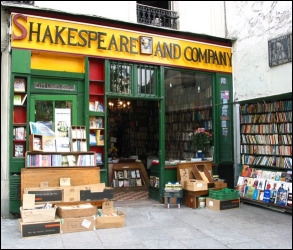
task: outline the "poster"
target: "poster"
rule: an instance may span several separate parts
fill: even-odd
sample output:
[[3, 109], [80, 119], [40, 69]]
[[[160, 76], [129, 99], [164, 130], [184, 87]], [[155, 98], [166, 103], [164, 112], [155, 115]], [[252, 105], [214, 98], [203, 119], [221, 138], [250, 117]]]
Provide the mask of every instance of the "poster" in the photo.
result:
[[56, 137], [68, 137], [69, 139], [69, 129], [71, 126], [71, 109], [66, 108], [62, 109], [56, 108], [55, 111], [55, 118], [56, 130], [55, 128], [56, 133]]

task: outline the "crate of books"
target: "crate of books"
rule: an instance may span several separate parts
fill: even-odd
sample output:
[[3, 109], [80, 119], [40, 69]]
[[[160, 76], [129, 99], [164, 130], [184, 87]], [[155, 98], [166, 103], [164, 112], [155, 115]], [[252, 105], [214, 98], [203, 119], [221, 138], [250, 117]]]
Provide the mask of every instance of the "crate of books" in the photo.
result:
[[233, 189], [225, 188], [224, 188], [220, 190], [214, 190], [210, 189], [209, 192], [209, 197], [213, 199], [221, 200], [225, 200], [236, 199], [238, 198], [238, 191]]

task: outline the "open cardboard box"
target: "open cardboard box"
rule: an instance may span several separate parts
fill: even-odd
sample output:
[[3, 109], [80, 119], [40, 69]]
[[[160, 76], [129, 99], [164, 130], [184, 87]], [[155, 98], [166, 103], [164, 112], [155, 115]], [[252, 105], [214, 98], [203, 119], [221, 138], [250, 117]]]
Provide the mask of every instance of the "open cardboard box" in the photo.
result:
[[208, 183], [208, 187], [213, 187], [214, 183], [214, 181], [210, 173], [205, 166], [206, 165], [201, 165], [197, 164], [197, 166], [196, 164], [192, 170], [192, 172], [194, 176], [197, 180], [202, 180]]
[[125, 213], [119, 210], [114, 210], [113, 205], [113, 201], [105, 201], [107, 202], [103, 202], [102, 209], [100, 209], [98, 210], [98, 214], [96, 218], [96, 229], [118, 228], [124, 227], [125, 221]]
[[181, 179], [180, 183], [181, 183], [183, 189], [186, 190], [193, 191], [197, 191], [208, 190], [208, 184], [207, 182], [202, 180], [203, 179], [194, 179], [194, 174], [193, 174], [191, 169], [180, 169], [180, 175]]
[[35, 205], [35, 195], [33, 194], [24, 194], [23, 197], [23, 206], [20, 207], [20, 212], [22, 220], [23, 223], [36, 222], [42, 222], [53, 221], [55, 220], [56, 212], [56, 206], [55, 206], [51, 208], [43, 208], [45, 204], [39, 205]]
[[58, 217], [63, 218], [75, 218], [91, 216], [95, 216], [97, 213], [97, 207], [92, 205], [88, 203], [84, 203], [86, 204], [74, 205], [67, 205], [65, 206], [61, 205], [57, 207], [57, 213]]

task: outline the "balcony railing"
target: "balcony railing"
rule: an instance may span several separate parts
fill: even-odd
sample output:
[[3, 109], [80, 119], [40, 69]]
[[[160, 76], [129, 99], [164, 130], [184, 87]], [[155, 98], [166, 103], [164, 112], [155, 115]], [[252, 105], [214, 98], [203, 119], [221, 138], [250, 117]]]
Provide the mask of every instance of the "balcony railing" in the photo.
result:
[[174, 11], [152, 7], [140, 4], [137, 4], [137, 22], [139, 23], [156, 26], [160, 27], [164, 27], [173, 29], [177, 29], [177, 20], [179, 17], [178, 13]]

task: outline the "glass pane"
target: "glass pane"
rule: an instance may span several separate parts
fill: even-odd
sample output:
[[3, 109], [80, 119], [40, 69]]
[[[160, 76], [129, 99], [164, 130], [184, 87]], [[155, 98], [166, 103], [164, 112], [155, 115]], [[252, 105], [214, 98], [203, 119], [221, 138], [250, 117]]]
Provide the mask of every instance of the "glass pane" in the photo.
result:
[[146, 66], [140, 66], [138, 67], [138, 71], [137, 88], [138, 94], [153, 95], [157, 94], [156, 93], [156, 71], [154, 67], [149, 66], [145, 65]]
[[165, 127], [166, 125], [165, 134], [166, 160], [184, 160], [196, 157], [197, 150], [204, 150], [204, 157], [211, 157], [212, 141], [206, 143], [203, 149], [199, 149], [194, 141], [192, 136], [197, 128], [204, 128], [206, 132], [211, 132], [212, 128], [212, 75], [194, 72], [166, 69], [165, 74]]
[[110, 92], [122, 94], [130, 94], [132, 93], [131, 88], [131, 71], [132, 67], [130, 65], [124, 64], [117, 62], [111, 62], [110, 65]]
[[37, 100], [35, 104], [35, 121], [40, 122], [42, 122], [47, 126], [54, 131], [54, 127], [55, 121], [54, 113], [55, 108], [70, 108], [72, 111], [72, 101], [53, 101]]

